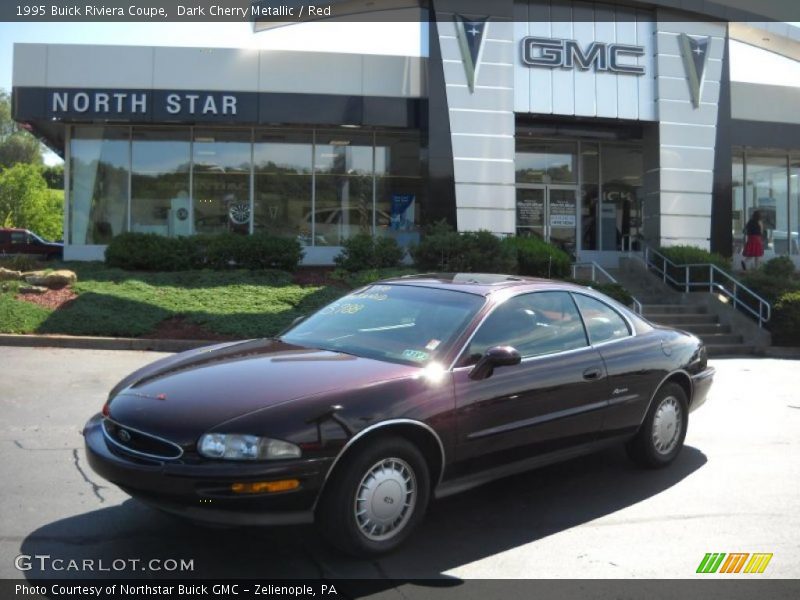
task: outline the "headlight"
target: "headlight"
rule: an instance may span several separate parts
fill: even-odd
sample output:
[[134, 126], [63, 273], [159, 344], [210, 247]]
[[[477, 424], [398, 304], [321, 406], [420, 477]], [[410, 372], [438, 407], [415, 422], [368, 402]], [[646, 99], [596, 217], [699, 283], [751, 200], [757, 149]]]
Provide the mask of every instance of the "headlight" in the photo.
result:
[[301, 449], [294, 444], [279, 440], [244, 434], [232, 434], [210, 433], [202, 436], [198, 442], [198, 452], [203, 456], [209, 458], [240, 460], [259, 460], [297, 458], [301, 456]]

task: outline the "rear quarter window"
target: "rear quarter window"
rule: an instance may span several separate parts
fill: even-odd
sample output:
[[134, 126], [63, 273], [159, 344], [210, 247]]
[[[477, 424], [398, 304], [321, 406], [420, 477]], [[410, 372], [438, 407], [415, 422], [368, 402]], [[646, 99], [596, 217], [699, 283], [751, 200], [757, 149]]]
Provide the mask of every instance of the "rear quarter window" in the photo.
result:
[[596, 344], [622, 338], [629, 337], [632, 333], [626, 320], [614, 309], [600, 300], [581, 294], [573, 294], [580, 311], [592, 344]]

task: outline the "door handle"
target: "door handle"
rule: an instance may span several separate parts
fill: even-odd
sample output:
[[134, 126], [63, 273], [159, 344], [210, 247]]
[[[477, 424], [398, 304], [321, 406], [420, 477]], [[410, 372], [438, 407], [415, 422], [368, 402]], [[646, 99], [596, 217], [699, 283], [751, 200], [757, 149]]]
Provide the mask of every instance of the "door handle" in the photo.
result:
[[583, 373], [583, 378], [586, 380], [595, 380], [599, 379], [602, 375], [602, 370], [599, 368], [588, 368]]

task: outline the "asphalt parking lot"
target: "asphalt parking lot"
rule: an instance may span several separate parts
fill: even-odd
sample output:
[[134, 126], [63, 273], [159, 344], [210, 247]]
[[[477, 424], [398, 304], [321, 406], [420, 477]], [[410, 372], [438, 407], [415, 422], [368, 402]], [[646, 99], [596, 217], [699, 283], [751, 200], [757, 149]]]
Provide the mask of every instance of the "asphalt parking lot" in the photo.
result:
[[[110, 387], [126, 373], [160, 356], [156, 353], [0, 347], [0, 447], [3, 453], [0, 468], [0, 578], [115, 576], [147, 577], [384, 578], [394, 583], [416, 578], [691, 578], [706, 552], [767, 552], [775, 554], [762, 578], [796, 578], [800, 575], [800, 375], [800, 361], [765, 359], [723, 359], [712, 361], [718, 372], [708, 403], [691, 416], [685, 450], [668, 470], [640, 471], [617, 449], [502, 481], [433, 504], [423, 528], [398, 552], [375, 562], [345, 558], [324, 545], [311, 527], [221, 530], [192, 527], [143, 506], [93, 474], [85, 462], [80, 431], [85, 420], [100, 408]], [[140, 559], [193, 559], [194, 572], [172, 573], [135, 570], [89, 574], [49, 569], [19, 572], [14, 559], [21, 554], [68, 559]]]

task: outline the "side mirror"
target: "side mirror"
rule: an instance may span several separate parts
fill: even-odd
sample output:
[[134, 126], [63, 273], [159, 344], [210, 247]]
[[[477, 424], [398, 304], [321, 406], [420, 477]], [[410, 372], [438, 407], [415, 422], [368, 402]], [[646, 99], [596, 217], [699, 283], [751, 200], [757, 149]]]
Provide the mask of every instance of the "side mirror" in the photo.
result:
[[472, 380], [482, 380], [491, 376], [496, 367], [509, 366], [518, 365], [521, 361], [521, 356], [517, 350], [510, 346], [495, 346], [488, 349], [475, 365], [469, 375]]

